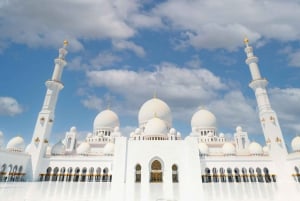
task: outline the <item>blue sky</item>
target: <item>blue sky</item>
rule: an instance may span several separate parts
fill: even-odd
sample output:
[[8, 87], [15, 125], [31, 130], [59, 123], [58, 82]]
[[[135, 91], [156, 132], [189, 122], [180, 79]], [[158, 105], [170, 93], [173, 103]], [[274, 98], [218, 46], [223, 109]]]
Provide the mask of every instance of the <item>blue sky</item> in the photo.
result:
[[37, 0], [0, 0], [0, 132], [4, 134], [5, 143], [14, 136], [21, 135], [29, 144], [38, 113], [41, 108], [46, 90], [44, 82], [51, 77], [54, 65], [53, 61], [58, 55], [58, 50], [66, 38], [69, 42], [67, 60], [68, 64], [63, 73], [62, 80], [65, 86], [59, 96], [51, 142], [57, 142], [74, 125], [82, 137], [93, 130], [93, 120], [99, 111], [106, 109], [108, 105], [119, 115], [122, 133], [127, 136], [138, 124], [137, 115], [139, 109], [144, 102], [152, 97], [154, 92], [171, 107], [173, 118], [173, 127], [186, 136], [191, 132], [190, 119], [200, 105], [216, 114], [218, 122], [218, 132], [233, 134], [237, 125], [241, 125], [249, 134], [250, 139], [259, 141], [263, 144], [261, 128], [259, 124], [254, 94], [248, 85], [251, 80], [249, 69], [245, 62], [245, 57], [243, 40], [246, 35], [259, 59], [261, 74], [269, 80], [268, 90], [273, 108], [278, 114], [282, 129], [289, 147], [290, 139], [300, 133], [299, 115], [300, 111], [300, 85], [299, 81], [300, 53], [300, 29], [299, 25], [300, 5], [296, 0], [279, 1], [259, 0], [246, 1], [232, 0], [221, 1], [215, 0], [208, 1], [178, 0], [154, 1], [150, 0], [99, 0], [95, 1], [78, 0], [74, 1], [64, 0], [41, 1]]

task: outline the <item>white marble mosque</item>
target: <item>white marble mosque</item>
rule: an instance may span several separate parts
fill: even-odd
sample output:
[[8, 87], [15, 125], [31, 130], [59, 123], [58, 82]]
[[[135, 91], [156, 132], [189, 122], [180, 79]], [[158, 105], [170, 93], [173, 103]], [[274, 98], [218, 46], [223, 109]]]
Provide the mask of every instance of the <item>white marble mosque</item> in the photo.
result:
[[[129, 134], [122, 134], [119, 129], [120, 125], [118, 115], [109, 108], [101, 112], [94, 119], [92, 132], [87, 134], [83, 141], [78, 139], [76, 127], [72, 127], [65, 134], [65, 138], [50, 147], [49, 142], [52, 127], [54, 123], [54, 113], [59, 93], [63, 86], [61, 79], [63, 69], [66, 64], [67, 40], [59, 51], [59, 56], [55, 60], [54, 72], [51, 79], [46, 82], [47, 90], [42, 108], [38, 115], [31, 142], [26, 146], [22, 137], [18, 136], [13, 138], [5, 145], [0, 146], [0, 193], [1, 197], [5, 195], [6, 200], [58, 200], [206, 200], [300, 200], [300, 136], [295, 137], [291, 142], [292, 152], [288, 152], [276, 113], [271, 106], [267, 92], [267, 80], [261, 77], [258, 65], [258, 59], [254, 54], [249, 42], [245, 38], [246, 63], [249, 67], [252, 79], [249, 85], [255, 93], [262, 130], [265, 140], [265, 145], [249, 140], [247, 131], [237, 125], [233, 140], [228, 141], [223, 134], [218, 132], [216, 115], [206, 109], [200, 108], [191, 118], [191, 131], [184, 139], [172, 122], [172, 113], [167, 103], [160, 99], [155, 97], [145, 102], [140, 108], [138, 115], [138, 126]], [[3, 136], [0, 136], [0, 143], [2, 143]]]

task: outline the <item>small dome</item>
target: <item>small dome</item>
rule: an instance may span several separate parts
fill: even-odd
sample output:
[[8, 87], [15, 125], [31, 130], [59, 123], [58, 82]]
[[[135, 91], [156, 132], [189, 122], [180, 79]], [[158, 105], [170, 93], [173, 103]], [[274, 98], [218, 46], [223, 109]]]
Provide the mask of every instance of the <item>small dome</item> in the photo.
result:
[[198, 145], [198, 147], [200, 154], [204, 155], [208, 155], [209, 149], [206, 143], [200, 142]]
[[23, 152], [25, 148], [25, 146], [24, 139], [22, 137], [18, 136], [13, 138], [7, 143], [7, 147], [6, 147], [8, 151], [19, 152]]
[[194, 128], [216, 128], [216, 118], [214, 114], [209, 111], [205, 109], [199, 109], [193, 116], [191, 122], [191, 127]]
[[105, 146], [103, 151], [105, 155], [113, 155], [114, 154], [114, 150], [115, 146], [114, 143], [110, 142], [108, 142]]
[[263, 149], [263, 153], [266, 155], [270, 154], [269, 153], [269, 147], [268, 146], [264, 146]]
[[116, 113], [108, 109], [99, 113], [94, 120], [94, 131], [98, 129], [108, 129], [106, 128], [112, 129], [116, 127], [119, 127], [119, 119]]
[[225, 138], [225, 134], [224, 133], [220, 133], [219, 136], [221, 138]]
[[179, 132], [177, 132], [177, 137], [180, 138], [181, 138], [181, 133]]
[[173, 128], [170, 129], [170, 134], [175, 135], [176, 134], [176, 130]]
[[242, 132], [242, 127], [241, 126], [237, 126], [236, 129], [237, 134], [238, 133]]
[[222, 150], [224, 155], [234, 155], [235, 153], [235, 148], [233, 144], [228, 142], [224, 143], [224, 145], [222, 146]]
[[144, 103], [141, 107], [139, 111], [138, 118], [140, 127], [142, 126], [140, 125], [145, 125], [149, 120], [153, 118], [154, 114], [155, 115], [159, 118], [167, 123], [168, 127], [172, 127], [172, 118], [171, 111], [168, 105], [163, 101], [157, 98], [152, 98]]
[[60, 141], [54, 145], [51, 150], [51, 155], [63, 155], [65, 154], [65, 150], [66, 148], [64, 144], [63, 145], [62, 141]]
[[70, 132], [75, 132], [76, 134], [77, 131], [76, 126], [75, 128], [74, 126], [70, 128]]
[[132, 133], [131, 131], [130, 136], [132, 139], [135, 135], [135, 133], [133, 132]]
[[300, 136], [297, 136], [294, 138], [293, 139], [291, 143], [292, 149], [294, 152], [300, 152]]
[[256, 142], [251, 142], [248, 149], [249, 149], [250, 155], [261, 155], [263, 154], [263, 150], [261, 145]]
[[93, 135], [92, 133], [88, 133], [87, 136], [87, 138], [91, 138]]
[[140, 134], [141, 132], [140, 128], [136, 128], [135, 130], [135, 134]]
[[119, 132], [120, 130], [120, 129], [117, 125], [114, 129], [114, 132]]
[[76, 154], [83, 155], [87, 155], [90, 151], [90, 144], [87, 142], [82, 142], [77, 148], [76, 152], [78, 153]]
[[145, 127], [144, 134], [145, 135], [149, 136], [154, 135], [166, 135], [168, 132], [167, 126], [165, 122], [162, 120], [158, 118], [154, 117], [155, 118], [150, 119], [146, 125]]

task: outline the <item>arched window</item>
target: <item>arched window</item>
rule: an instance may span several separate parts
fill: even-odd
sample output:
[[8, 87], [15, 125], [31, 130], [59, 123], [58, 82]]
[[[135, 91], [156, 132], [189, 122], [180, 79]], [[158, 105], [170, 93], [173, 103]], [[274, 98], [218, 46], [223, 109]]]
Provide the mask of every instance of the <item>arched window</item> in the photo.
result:
[[237, 168], [234, 169], [235, 177], [235, 181], [239, 183], [240, 181], [241, 183], [241, 177], [239, 171], [239, 169]]
[[161, 162], [157, 160], [154, 160], [151, 164], [150, 180], [150, 182], [163, 182], [163, 174]]
[[178, 183], [178, 168], [176, 164], [173, 164], [172, 167], [172, 182], [174, 183]]
[[100, 182], [101, 180], [101, 169], [99, 166], [96, 170], [96, 174], [95, 178], [96, 182]]
[[295, 176], [295, 180], [298, 182], [300, 182], [300, 176], [299, 169], [296, 165], [294, 168], [295, 168], [295, 172], [296, 172]]
[[69, 167], [68, 169], [67, 180], [66, 181], [70, 182], [72, 179], [72, 174], [73, 170], [72, 167]]
[[248, 179], [247, 170], [244, 166], [242, 169], [242, 174], [243, 182], [248, 182], [249, 180]]
[[264, 182], [262, 174], [261, 168], [256, 168], [256, 170], [258, 182]]
[[210, 183], [211, 181], [211, 173], [209, 168], [205, 168], [205, 173], [202, 178], [202, 182], [206, 183]]
[[220, 168], [220, 174], [221, 182], [224, 182], [222, 183], [226, 182], [225, 169], [224, 168]]
[[135, 167], [135, 181], [136, 183], [140, 183], [141, 181], [141, 165], [139, 164], [138, 163]]
[[271, 176], [270, 176], [268, 168], [265, 167], [263, 170], [265, 179], [266, 184], [267, 183], [269, 183], [273, 180], [271, 180]]
[[57, 181], [57, 179], [59, 168], [57, 167], [55, 167], [53, 171], [52, 180], [53, 181]]
[[212, 170], [213, 176], [213, 182], [219, 182], [219, 179], [218, 172], [217, 168], [214, 167]]
[[65, 175], [65, 169], [66, 171], [65, 167], [62, 167], [60, 170], [59, 181], [64, 181]]
[[78, 182], [79, 180], [79, 175], [80, 177], [79, 173], [80, 175], [80, 169], [78, 166], [75, 170], [75, 172], [73, 180], [74, 182]]
[[234, 182], [233, 178], [232, 169], [231, 168], [227, 168], [228, 180], [228, 182]]
[[86, 177], [87, 169], [85, 166], [82, 170], [81, 179], [81, 180], [79, 181], [84, 182], [86, 181]]
[[89, 182], [92, 182], [94, 179], [94, 169], [92, 166], [89, 170], [88, 179]]
[[109, 181], [109, 177], [108, 172], [109, 172], [107, 167], [103, 169], [103, 174], [102, 181], [104, 182], [108, 182]]
[[256, 182], [256, 177], [255, 176], [254, 169], [253, 168], [249, 168], [250, 178], [251, 183], [252, 182]]
[[45, 181], [49, 181], [50, 179], [51, 174], [52, 170], [51, 166], [50, 168], [49, 166], [46, 170]]
[[6, 169], [7, 165], [5, 164], [4, 163], [1, 167], [0, 172], [0, 182], [3, 181], [5, 181]]

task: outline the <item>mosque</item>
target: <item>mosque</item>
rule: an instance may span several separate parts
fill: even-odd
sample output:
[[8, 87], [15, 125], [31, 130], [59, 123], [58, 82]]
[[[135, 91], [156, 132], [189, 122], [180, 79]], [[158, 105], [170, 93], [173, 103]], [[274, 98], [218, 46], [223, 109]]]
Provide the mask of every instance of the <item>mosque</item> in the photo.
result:
[[[291, 142], [292, 152], [288, 152], [276, 113], [271, 106], [266, 88], [268, 81], [261, 77], [258, 65], [258, 58], [253, 54], [253, 49], [249, 44], [248, 39], [245, 40], [246, 63], [249, 67], [252, 79], [249, 85], [253, 90], [256, 97], [262, 131], [265, 138], [265, 145], [249, 140], [247, 131], [237, 125], [233, 140], [228, 141], [223, 134], [218, 132], [216, 115], [206, 109], [200, 108], [191, 118], [191, 132], [184, 139], [172, 123], [172, 117], [171, 110], [165, 102], [155, 97], [143, 103], [139, 110], [137, 128], [125, 136], [119, 130], [120, 124], [118, 116], [113, 110], [107, 109], [99, 113], [94, 119], [92, 132], [87, 134], [84, 140], [78, 140], [76, 126], [65, 133], [64, 139], [51, 146], [49, 144], [54, 118], [55, 109], [59, 93], [63, 88], [61, 78], [64, 67], [67, 63], [65, 59], [67, 52], [67, 41], [64, 42], [64, 46], [59, 49], [59, 56], [55, 60], [55, 65], [52, 78], [45, 83], [47, 90], [42, 108], [37, 118], [31, 142], [26, 147], [22, 137], [13, 137], [0, 151], [0, 181], [7, 183], [24, 182], [81, 183], [104, 183], [112, 185], [125, 185], [129, 190], [133, 186], [148, 186], [153, 189], [157, 185], [162, 185], [167, 189], [176, 186], [184, 189], [182, 194], [199, 194], [218, 189], [218, 192], [222, 192], [223, 184], [233, 184], [238, 187], [247, 184], [263, 184], [263, 188], [269, 185], [275, 186], [271, 193], [275, 193], [282, 186], [289, 185], [300, 189], [300, 136], [295, 137]], [[257, 194], [259, 190], [252, 188], [252, 193]]]

